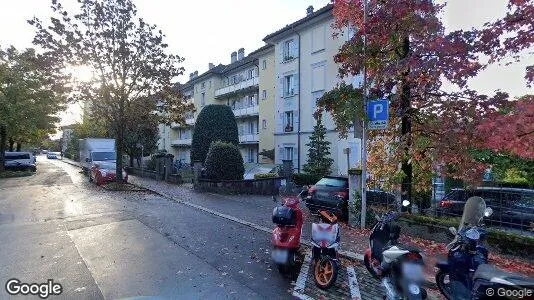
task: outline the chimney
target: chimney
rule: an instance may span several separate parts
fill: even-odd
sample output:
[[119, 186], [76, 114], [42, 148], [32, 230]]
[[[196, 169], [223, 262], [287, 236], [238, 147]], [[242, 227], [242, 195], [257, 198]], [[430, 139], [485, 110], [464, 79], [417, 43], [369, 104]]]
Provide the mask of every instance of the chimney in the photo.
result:
[[313, 14], [314, 10], [314, 8], [311, 4], [306, 10], [306, 15], [308, 16], [312, 14]]
[[235, 52], [232, 52], [231, 57], [231, 63], [233, 63], [237, 61], [237, 52], [233, 51]]
[[245, 49], [244, 48], [240, 48], [238, 51], [238, 60], [242, 60], [244, 57], [245, 51], [244, 53]]
[[194, 78], [194, 72], [192, 72], [191, 74], [190, 72], [189, 78], [190, 80]]
[[198, 70], [194, 72], [194, 77], [198, 77]]
[[214, 69], [214, 64], [213, 63], [209, 63], [209, 69], [210, 71], [213, 67]]

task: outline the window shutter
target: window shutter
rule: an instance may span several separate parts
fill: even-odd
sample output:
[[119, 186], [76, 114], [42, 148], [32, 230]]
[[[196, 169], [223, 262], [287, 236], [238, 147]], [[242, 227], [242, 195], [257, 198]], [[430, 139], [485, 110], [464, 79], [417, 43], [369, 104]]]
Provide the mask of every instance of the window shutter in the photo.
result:
[[294, 94], [299, 94], [299, 74], [297, 73], [293, 75], [293, 90]]
[[296, 58], [297, 57], [298, 57], [299, 48], [298, 41], [296, 40], [294, 40], [292, 44], [293, 47], [292, 52], [292, 56]]
[[284, 128], [283, 129], [284, 117], [284, 113], [280, 113], [278, 114], [277, 123], [276, 132], [283, 132]]
[[285, 81], [283, 75], [281, 78], [280, 76], [279, 85], [279, 94], [282, 99], [284, 97], [284, 93]]
[[284, 60], [284, 44], [286, 43], [282, 42], [281, 42], [279, 46], [280, 58], [280, 62], [283, 62]]
[[278, 152], [275, 158], [275, 161], [279, 161], [277, 162], [282, 163], [282, 161], [284, 158], [284, 149], [283, 147], [279, 147], [278, 150]]
[[294, 110], [293, 113], [293, 120], [294, 128], [294, 132], [296, 132], [300, 131], [299, 128], [299, 112], [298, 110]]

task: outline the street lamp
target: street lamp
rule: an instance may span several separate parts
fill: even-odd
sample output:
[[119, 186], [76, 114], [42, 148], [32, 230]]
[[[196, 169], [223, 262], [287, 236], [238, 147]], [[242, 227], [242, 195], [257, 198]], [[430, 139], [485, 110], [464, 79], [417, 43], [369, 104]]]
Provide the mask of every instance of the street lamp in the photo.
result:
[[141, 150], [141, 173], [142, 175], [140, 176], [144, 177], [143, 159], [144, 155], [143, 150], [144, 152], [144, 147], [141, 143], [137, 143], [137, 148], [140, 148]]

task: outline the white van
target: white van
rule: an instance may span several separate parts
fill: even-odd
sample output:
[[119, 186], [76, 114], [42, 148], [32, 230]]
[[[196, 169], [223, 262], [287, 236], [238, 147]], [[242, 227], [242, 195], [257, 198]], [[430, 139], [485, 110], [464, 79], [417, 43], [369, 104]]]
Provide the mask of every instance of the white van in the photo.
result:
[[36, 171], [36, 159], [34, 155], [30, 152], [5, 152], [4, 162], [4, 166], [6, 170], [12, 170], [17, 171], [26, 170], [30, 170], [34, 172]]

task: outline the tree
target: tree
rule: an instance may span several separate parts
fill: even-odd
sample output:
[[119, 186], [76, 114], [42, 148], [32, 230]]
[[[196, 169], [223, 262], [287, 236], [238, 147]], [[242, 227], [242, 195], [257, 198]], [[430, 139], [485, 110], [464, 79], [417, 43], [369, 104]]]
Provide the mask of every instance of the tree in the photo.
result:
[[316, 121], [313, 132], [309, 139], [310, 141], [305, 145], [309, 147], [308, 152], [308, 158], [307, 162], [303, 167], [303, 171], [307, 173], [322, 176], [329, 175], [331, 172], [331, 167], [333, 163], [333, 160], [330, 156], [330, 142], [325, 139], [326, 129], [322, 122], [322, 112], [318, 111], [314, 116]]
[[130, 156], [130, 166], [133, 168], [134, 158], [138, 158], [138, 166], [139, 164], [139, 160], [142, 156], [149, 156], [157, 150], [157, 146], [159, 135], [158, 122], [149, 114], [140, 112], [137, 116], [134, 123], [128, 125], [125, 134], [125, 152]]
[[492, 115], [481, 123], [477, 128], [485, 140], [484, 146], [493, 151], [512, 154], [524, 159], [534, 160], [534, 95], [526, 95], [516, 100], [512, 108], [497, 112]]
[[202, 109], [197, 118], [192, 138], [191, 159], [192, 162], [205, 162], [209, 148], [212, 142], [219, 141], [227, 142], [236, 145], [240, 144], [239, 143], [237, 123], [234, 115], [230, 107], [225, 105], [207, 105]]
[[64, 155], [68, 158], [78, 161], [79, 159], [79, 139], [92, 138], [110, 138], [112, 135], [110, 131], [110, 125], [104, 120], [97, 118], [93, 118], [90, 116], [84, 116], [82, 123], [78, 123], [73, 125], [71, 137]]
[[116, 140], [117, 154], [117, 181], [122, 182], [122, 155], [125, 151], [126, 125], [133, 120], [140, 109], [154, 113], [153, 117], [164, 123], [176, 122], [185, 123], [184, 114], [190, 107], [186, 105], [178, 91], [174, 89], [172, 81], [183, 72], [183, 68], [179, 66], [183, 59], [177, 55], [167, 53], [167, 44], [163, 42], [164, 34], [154, 26], [137, 17], [137, 9], [131, 0], [79, 0], [79, 11], [74, 14], [69, 13], [58, 0], [52, 0], [53, 15], [49, 28], [36, 18], [29, 21], [37, 30], [34, 43], [62, 60], [62, 65], [86, 65], [94, 69], [95, 76], [90, 82], [78, 84], [75, 88], [77, 100], [89, 101], [93, 115], [103, 118], [107, 121]]
[[245, 171], [242, 156], [236, 144], [218, 141], [217, 141], [211, 144], [205, 161], [206, 173], [208, 178], [216, 180], [242, 180]]
[[9, 142], [11, 151], [17, 142], [17, 150], [21, 148], [23, 142], [34, 142], [41, 140], [49, 134], [55, 131], [54, 125], [58, 120], [55, 114], [62, 109], [66, 99], [66, 77], [61, 74], [54, 56], [38, 54], [32, 49], [27, 49], [21, 53], [12, 46], [4, 50], [0, 49], [0, 172], [4, 167], [4, 153], [7, 140]]
[[[478, 56], [483, 48], [482, 32], [477, 30], [446, 32], [439, 16], [444, 5], [429, 1], [397, 0], [393, 1], [369, 0], [369, 15], [364, 24], [363, 0], [338, 0], [334, 5], [335, 27], [341, 31], [348, 27], [357, 28], [359, 32], [341, 47], [334, 60], [341, 65], [340, 76], [361, 74], [366, 69], [368, 81], [372, 83], [369, 99], [384, 97], [390, 98], [390, 124], [387, 130], [371, 132], [369, 147], [381, 147], [380, 152], [388, 154], [381, 157], [370, 157], [371, 166], [385, 166], [395, 184], [400, 184], [402, 199], [411, 199], [413, 187], [429, 188], [429, 180], [434, 170], [439, 169], [451, 177], [479, 180], [484, 167], [468, 153], [484, 142], [475, 129], [482, 120], [506, 104], [507, 94], [497, 93], [491, 97], [480, 95], [467, 87], [467, 81], [487, 66]], [[339, 131], [346, 135], [350, 124], [340, 119], [355, 120], [356, 114], [348, 115], [337, 108], [345, 105], [333, 103], [327, 99], [321, 103], [328, 112], [332, 113]], [[442, 85], [446, 81], [455, 87], [456, 92], [445, 91]], [[340, 100], [361, 102], [363, 97], [344, 97]], [[364, 48], [364, 35], [367, 40]]]

